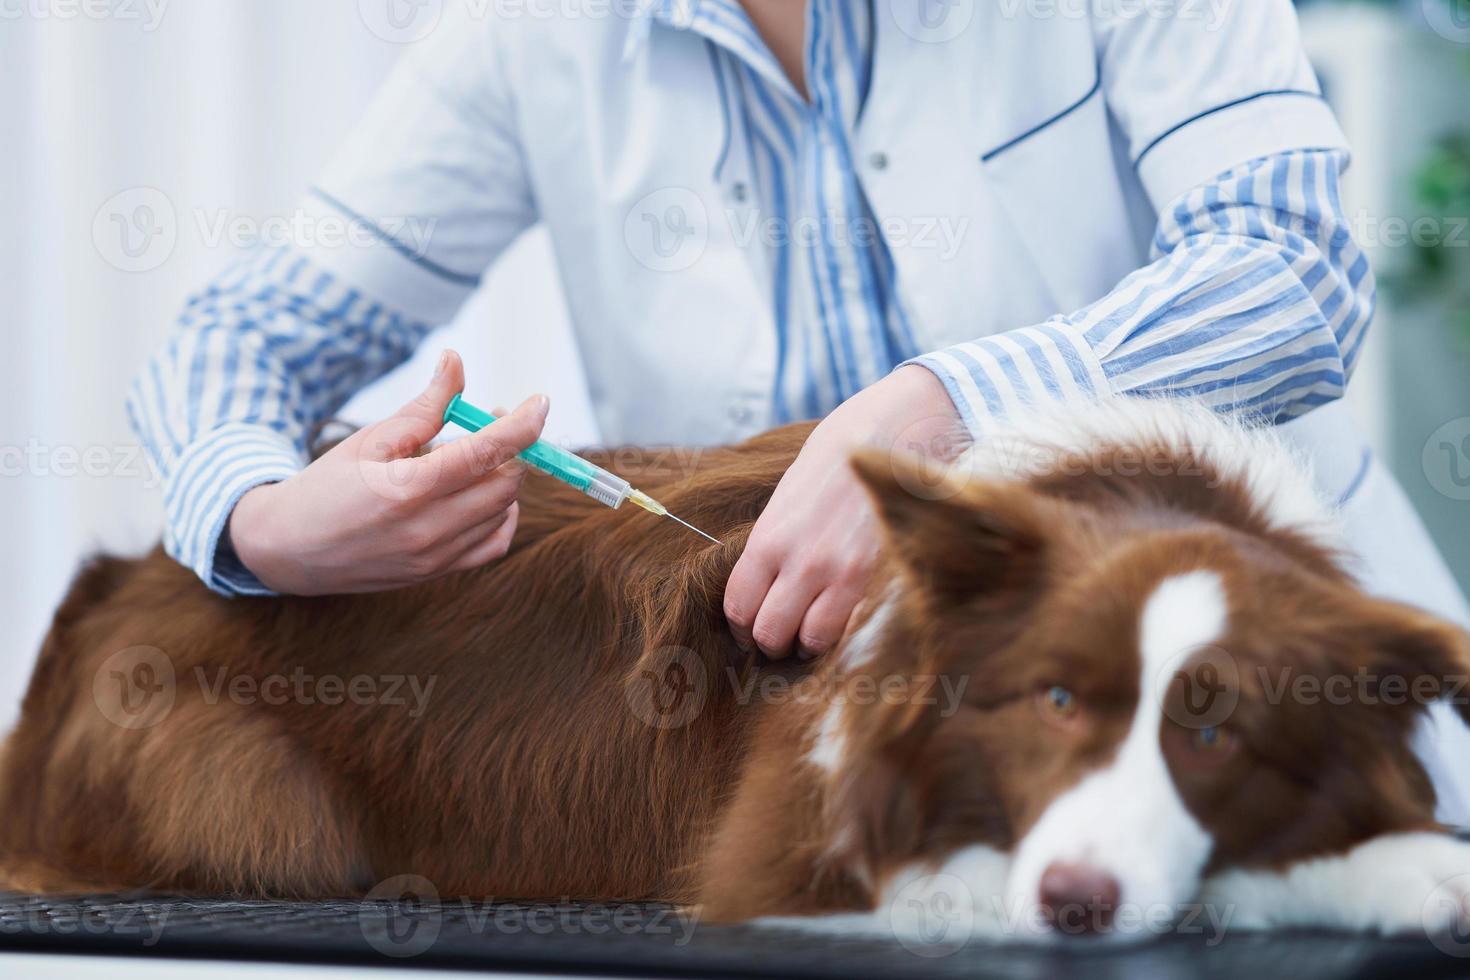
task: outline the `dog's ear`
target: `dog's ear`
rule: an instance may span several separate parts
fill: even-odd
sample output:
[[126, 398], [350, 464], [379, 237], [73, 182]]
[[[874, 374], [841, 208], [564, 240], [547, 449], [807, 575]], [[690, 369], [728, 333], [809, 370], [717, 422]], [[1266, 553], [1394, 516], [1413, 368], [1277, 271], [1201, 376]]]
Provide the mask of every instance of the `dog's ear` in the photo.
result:
[[1386, 600], [1363, 600], [1343, 625], [1345, 645], [1367, 653], [1357, 658], [1365, 661], [1382, 704], [1422, 707], [1435, 700], [1447, 700], [1470, 725], [1470, 635], [1462, 628], [1419, 608]]
[[889, 548], [930, 595], [943, 600], [958, 601], [996, 592], [1032, 588], [1043, 570], [1054, 504], [1023, 484], [968, 478], [959, 470], [905, 455], [864, 452], [854, 457], [852, 465], [873, 499]]

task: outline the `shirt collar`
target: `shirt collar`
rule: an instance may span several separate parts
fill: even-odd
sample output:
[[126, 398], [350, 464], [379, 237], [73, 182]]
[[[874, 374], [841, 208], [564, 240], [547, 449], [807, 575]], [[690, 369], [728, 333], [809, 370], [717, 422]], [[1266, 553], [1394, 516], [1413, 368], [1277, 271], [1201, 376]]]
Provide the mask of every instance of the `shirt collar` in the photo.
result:
[[796, 101], [801, 99], [738, 0], [640, 0], [631, 21], [622, 56], [622, 64], [626, 67], [639, 56], [648, 43], [655, 23], [677, 30], [696, 32], [717, 45], [734, 51], [737, 57], [769, 81], [773, 87]]

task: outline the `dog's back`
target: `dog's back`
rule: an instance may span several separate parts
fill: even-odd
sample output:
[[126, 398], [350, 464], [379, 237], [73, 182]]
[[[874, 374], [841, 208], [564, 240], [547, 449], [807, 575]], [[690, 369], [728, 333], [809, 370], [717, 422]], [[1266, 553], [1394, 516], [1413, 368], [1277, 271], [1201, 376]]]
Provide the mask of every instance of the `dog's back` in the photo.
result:
[[[735, 449], [692, 451], [625, 450], [602, 460], [724, 540], [717, 548], [645, 513], [610, 512], [544, 478], [528, 481], [516, 545], [501, 563], [415, 588], [373, 596], [223, 600], [159, 551], [137, 561], [99, 559], [82, 570], [56, 616], [0, 769], [0, 888], [46, 892], [147, 887], [188, 893], [290, 896], [351, 895], [397, 869], [423, 873], [450, 892], [531, 896], [678, 897], [690, 842], [732, 778], [745, 717], [704, 702], [674, 740], [664, 717], [687, 692], [664, 689], [668, 657], [689, 657], [713, 667], [739, 659], [719, 617], [720, 592], [747, 530], [805, 437], [802, 428], [774, 432]], [[636, 836], [637, 848], [608, 848], [601, 841]], [[672, 764], [683, 774], [674, 783], [655, 775]]]

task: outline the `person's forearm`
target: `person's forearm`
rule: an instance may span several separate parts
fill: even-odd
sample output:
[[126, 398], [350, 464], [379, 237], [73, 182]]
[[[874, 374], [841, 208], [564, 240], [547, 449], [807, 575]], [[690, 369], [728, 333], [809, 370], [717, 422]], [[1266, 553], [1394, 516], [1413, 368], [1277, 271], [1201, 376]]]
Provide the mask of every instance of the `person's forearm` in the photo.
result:
[[285, 250], [262, 251], [230, 269], [190, 301], [174, 333], [139, 374], [130, 392], [128, 407], [136, 432], [163, 474], [166, 524], [164, 540], [167, 551], [221, 594], [269, 591], [219, 544], [231, 508], [252, 487], [289, 478], [305, 465], [309, 435], [360, 387], [405, 360], [429, 327], [408, 322]]
[[915, 359], [940, 377], [973, 433], [983, 432], [988, 419], [1011, 415], [1029, 405], [1131, 393], [1161, 393], [1198, 398], [1218, 410], [1282, 421], [1342, 395], [1374, 308], [1374, 282], [1368, 263], [1351, 236], [1338, 198], [1341, 153], [1306, 151], [1257, 160], [1181, 197], [1161, 219], [1153, 263], [1129, 277], [1104, 299], [1069, 316], [949, 348]]

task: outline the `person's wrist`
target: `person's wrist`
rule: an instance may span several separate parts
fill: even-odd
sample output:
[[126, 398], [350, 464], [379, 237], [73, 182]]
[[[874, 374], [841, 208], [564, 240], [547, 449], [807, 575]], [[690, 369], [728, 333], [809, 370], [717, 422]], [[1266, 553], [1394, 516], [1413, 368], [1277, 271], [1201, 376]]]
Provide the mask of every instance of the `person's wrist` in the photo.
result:
[[909, 364], [897, 369], [883, 380], [889, 391], [884, 401], [886, 411], [882, 423], [874, 426], [874, 448], [948, 460], [954, 458], [969, 441], [960, 414], [944, 385], [934, 373], [921, 365]]
[[237, 501], [227, 522], [225, 532], [234, 555], [244, 567], [267, 587], [275, 591], [285, 591], [278, 579], [277, 565], [279, 537], [274, 530], [273, 512], [280, 484], [261, 484], [249, 490]]
[[918, 364], [905, 364], [890, 375], [891, 379], [901, 384], [906, 395], [905, 404], [912, 407], [911, 418], [946, 417], [959, 418], [959, 414], [944, 385], [932, 371]]

